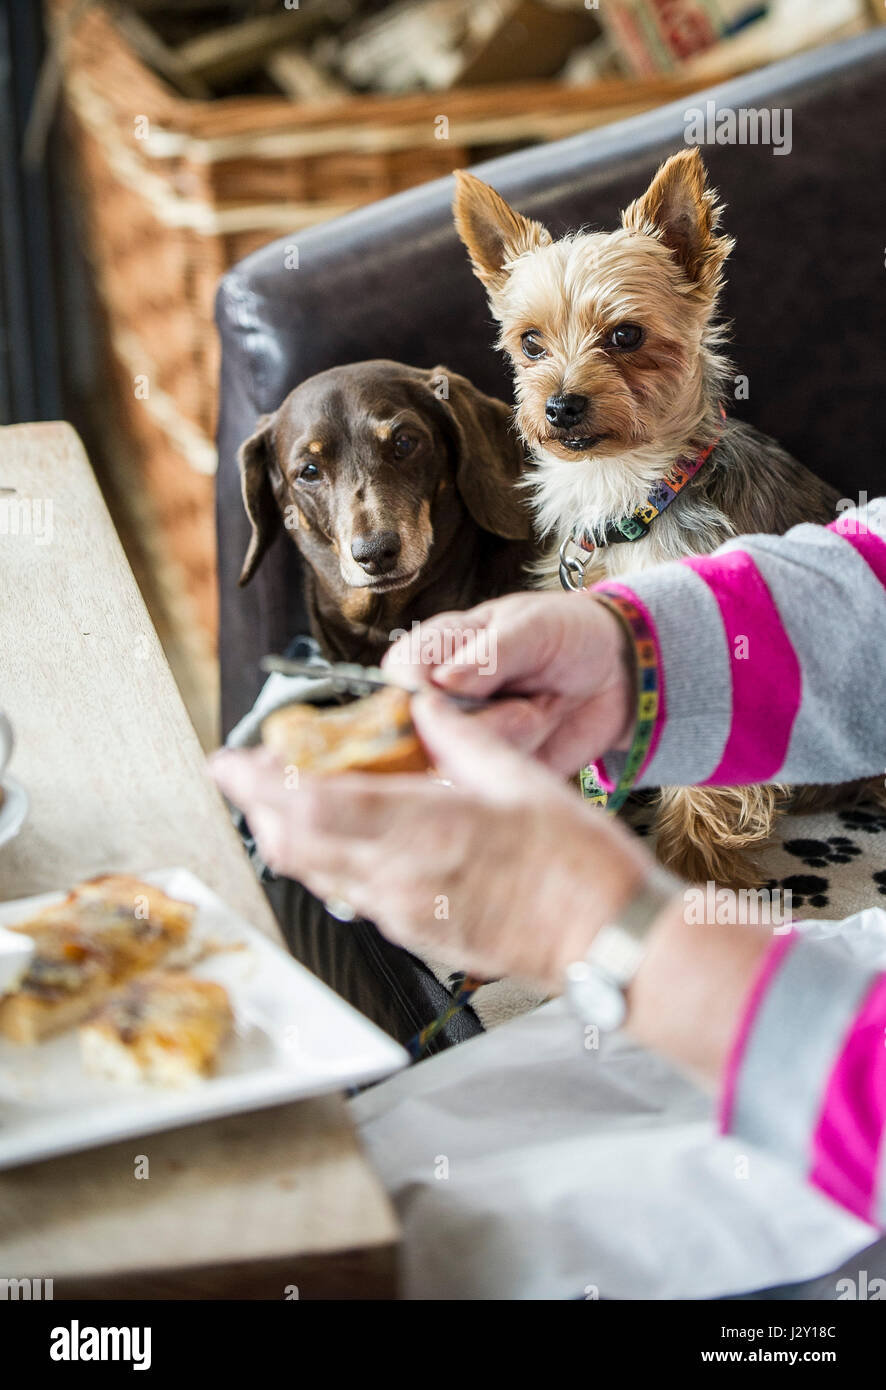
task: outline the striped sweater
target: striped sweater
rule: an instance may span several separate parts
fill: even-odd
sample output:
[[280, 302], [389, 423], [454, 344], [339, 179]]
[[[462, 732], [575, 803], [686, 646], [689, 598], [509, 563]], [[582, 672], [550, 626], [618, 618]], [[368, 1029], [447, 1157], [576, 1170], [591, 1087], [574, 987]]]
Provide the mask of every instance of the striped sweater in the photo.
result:
[[[639, 609], [657, 666], [658, 698], [653, 734], [634, 785], [732, 785], [755, 782], [831, 783], [886, 774], [886, 498], [846, 513], [828, 528], [799, 525], [782, 537], [759, 535], [732, 540], [708, 557], [690, 558], [596, 588]], [[722, 1088], [722, 1128], [777, 1153], [806, 1173], [812, 1182], [859, 1217], [886, 1228], [886, 975], [849, 959], [830, 945], [793, 934], [776, 937], [745, 1005]], [[597, 766], [602, 780], [610, 788], [621, 776], [625, 755], [610, 755]]]

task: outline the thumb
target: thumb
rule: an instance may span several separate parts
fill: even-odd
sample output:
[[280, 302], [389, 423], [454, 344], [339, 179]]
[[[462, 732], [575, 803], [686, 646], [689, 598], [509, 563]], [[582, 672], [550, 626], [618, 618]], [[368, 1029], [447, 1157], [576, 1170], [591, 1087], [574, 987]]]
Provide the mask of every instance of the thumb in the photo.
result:
[[530, 788], [550, 790], [551, 774], [489, 730], [478, 716], [463, 712], [451, 701], [435, 693], [421, 693], [412, 700], [411, 709], [414, 725], [437, 770], [459, 786], [491, 794], [503, 800], [522, 799]]

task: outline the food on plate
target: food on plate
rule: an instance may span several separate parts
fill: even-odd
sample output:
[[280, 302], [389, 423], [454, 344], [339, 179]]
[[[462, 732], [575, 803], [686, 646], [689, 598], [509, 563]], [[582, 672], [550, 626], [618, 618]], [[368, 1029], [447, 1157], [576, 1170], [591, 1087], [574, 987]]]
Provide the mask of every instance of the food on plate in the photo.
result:
[[0, 1034], [15, 1042], [31, 1044], [79, 1022], [113, 990], [137, 973], [153, 969], [186, 940], [195, 911], [192, 905], [171, 898], [157, 888], [128, 875], [104, 875], [75, 887], [63, 901], [10, 928], [34, 941], [34, 954], [15, 988], [0, 996]]
[[184, 1086], [212, 1071], [223, 1042], [233, 1025], [233, 1013], [226, 989], [217, 983], [196, 978], [179, 971], [162, 970], [136, 977], [106, 1001], [95, 1014], [81, 1024], [79, 1031], [82, 1061], [87, 1072], [120, 1082], [145, 1082], [161, 1086]]
[[351, 770], [391, 773], [428, 769], [429, 763], [411, 722], [408, 693], [395, 687], [388, 687], [344, 705], [325, 708], [299, 703], [286, 706], [269, 715], [262, 723], [262, 741], [287, 764], [314, 775], [330, 775]]
[[0, 926], [0, 998], [19, 984], [27, 969], [34, 952], [34, 946], [30, 939]]

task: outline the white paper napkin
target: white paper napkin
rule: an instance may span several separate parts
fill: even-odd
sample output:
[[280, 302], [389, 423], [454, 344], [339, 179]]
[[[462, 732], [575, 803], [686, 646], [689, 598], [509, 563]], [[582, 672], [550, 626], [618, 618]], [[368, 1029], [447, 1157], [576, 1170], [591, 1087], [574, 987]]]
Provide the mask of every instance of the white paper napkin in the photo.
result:
[[[598, 1051], [584, 1051], [582, 1028], [558, 1000], [401, 1073], [350, 1102], [373, 1161], [397, 1204], [404, 1229], [403, 1270], [407, 1297], [460, 1299], [615, 1298], [710, 1298], [815, 1278], [875, 1241], [876, 1231], [827, 1200], [781, 1162], [715, 1132], [712, 1103], [664, 1061], [619, 1037], [604, 1039]], [[855, 957], [886, 962], [886, 913], [873, 908], [843, 923], [803, 923], [803, 931], [835, 938]]]

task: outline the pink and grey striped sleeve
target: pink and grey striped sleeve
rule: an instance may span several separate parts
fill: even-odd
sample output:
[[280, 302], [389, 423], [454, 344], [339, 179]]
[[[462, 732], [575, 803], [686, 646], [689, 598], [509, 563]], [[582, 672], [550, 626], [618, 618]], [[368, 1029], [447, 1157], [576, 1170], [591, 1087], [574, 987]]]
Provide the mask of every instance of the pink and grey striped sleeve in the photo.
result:
[[[595, 586], [594, 592], [629, 601], [643, 615], [657, 660], [659, 694], [655, 729], [634, 785], [735, 785], [756, 782], [833, 783], [882, 774], [886, 768], [886, 720], [882, 692], [886, 658], [886, 498], [844, 513], [831, 527], [798, 526], [783, 536], [757, 535], [731, 540], [709, 556], [689, 558]], [[606, 787], [619, 780], [625, 755], [609, 754], [597, 766]]]
[[873, 1226], [886, 1227], [886, 975], [849, 957], [837, 943], [810, 939], [796, 932], [778, 938], [769, 950], [745, 1005], [726, 1069], [720, 1104], [720, 1128], [781, 1157], [833, 1200]]
[[[885, 774], [886, 759], [886, 498], [844, 515], [828, 529], [801, 525], [782, 537], [754, 536], [732, 541], [708, 557], [690, 559], [597, 588], [640, 611], [657, 665], [659, 699], [653, 734], [636, 786], [743, 783], [752, 781], [835, 782]], [[796, 932], [775, 939], [745, 1004], [726, 1071], [721, 1104], [721, 1128], [783, 1157], [825, 1193], [864, 1220], [886, 1229], [886, 973], [852, 959], [840, 946]], [[611, 755], [598, 765], [605, 781], [618, 780], [621, 755]]]

